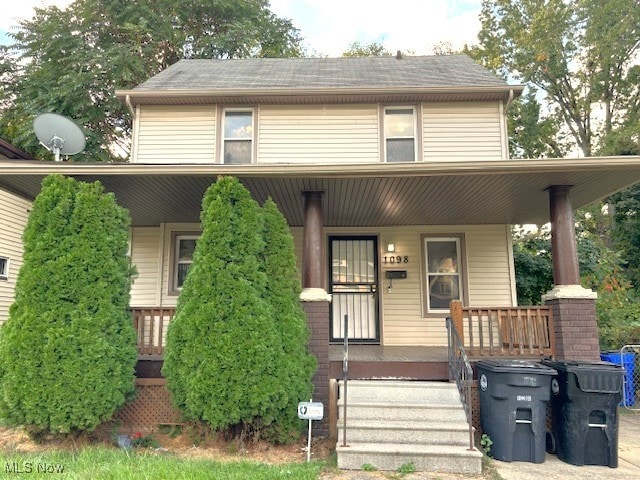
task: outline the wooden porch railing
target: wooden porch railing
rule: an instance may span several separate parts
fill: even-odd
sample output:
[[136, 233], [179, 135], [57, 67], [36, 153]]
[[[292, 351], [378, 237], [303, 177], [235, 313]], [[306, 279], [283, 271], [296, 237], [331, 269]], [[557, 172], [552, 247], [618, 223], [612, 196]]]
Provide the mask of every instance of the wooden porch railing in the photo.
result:
[[133, 322], [134, 328], [137, 332], [137, 345], [139, 357], [156, 358], [161, 357], [164, 353], [164, 348], [167, 328], [172, 319], [175, 314], [175, 308], [147, 307], [137, 307], [131, 309], [133, 318]]
[[556, 352], [552, 310], [546, 306], [496, 307], [463, 307], [460, 301], [453, 301], [450, 305], [450, 314], [454, 325], [469, 356], [513, 356], [548, 357], [555, 356]]

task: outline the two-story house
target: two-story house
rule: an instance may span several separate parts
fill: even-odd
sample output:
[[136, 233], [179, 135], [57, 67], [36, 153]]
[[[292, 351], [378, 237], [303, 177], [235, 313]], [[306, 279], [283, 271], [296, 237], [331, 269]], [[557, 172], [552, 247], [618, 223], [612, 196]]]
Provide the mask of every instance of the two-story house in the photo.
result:
[[[132, 214], [130, 256], [138, 271], [130, 298], [141, 346], [140, 375], [158, 375], [163, 343], [199, 234], [200, 203], [205, 190], [221, 175], [237, 176], [260, 204], [270, 195], [288, 220], [295, 242], [303, 284], [302, 299], [312, 333], [311, 348], [318, 359], [315, 397], [328, 404], [330, 379], [342, 376], [341, 351], [347, 318], [351, 378], [408, 377], [418, 379], [448, 379], [445, 318], [450, 315], [450, 300], [460, 300], [465, 310], [477, 306], [474, 323], [461, 325], [466, 342], [491, 341], [496, 334], [503, 348], [505, 330], [491, 308], [508, 309], [517, 306], [510, 225], [552, 223], [555, 287], [546, 300], [553, 318], [542, 335], [530, 321], [518, 335], [540, 336], [559, 358], [594, 358], [598, 349], [593, 292], [580, 288], [572, 211], [640, 181], [639, 157], [613, 157], [515, 160], [508, 157], [507, 110], [524, 87], [506, 83], [465, 56], [398, 57], [374, 58], [311, 58], [220, 60], [182, 60], [133, 89], [116, 92], [133, 116], [133, 145], [129, 164], [89, 164], [0, 161], [0, 185], [31, 199], [38, 193], [41, 179], [52, 171], [85, 180], [100, 180]], [[511, 335], [511, 353], [531, 341]], [[502, 315], [518, 320], [519, 312]]]

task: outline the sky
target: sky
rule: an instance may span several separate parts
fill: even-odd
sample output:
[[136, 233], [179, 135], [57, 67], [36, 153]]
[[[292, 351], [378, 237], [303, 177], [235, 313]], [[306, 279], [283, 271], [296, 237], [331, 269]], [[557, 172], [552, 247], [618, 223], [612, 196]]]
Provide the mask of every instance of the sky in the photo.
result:
[[[394, 53], [398, 50], [417, 55], [431, 54], [433, 46], [439, 42], [449, 42], [455, 50], [466, 44], [475, 44], [480, 26], [479, 17], [481, 0], [270, 0], [271, 9], [277, 16], [291, 19], [294, 26], [300, 30], [305, 45], [311, 53], [329, 56], [339, 56], [355, 41], [366, 44], [373, 42], [383, 43], [387, 50]], [[17, 18], [31, 18], [34, 6], [55, 5], [62, 7], [70, 4], [72, 0], [0, 0], [0, 44], [10, 42], [6, 35], [17, 23]]]

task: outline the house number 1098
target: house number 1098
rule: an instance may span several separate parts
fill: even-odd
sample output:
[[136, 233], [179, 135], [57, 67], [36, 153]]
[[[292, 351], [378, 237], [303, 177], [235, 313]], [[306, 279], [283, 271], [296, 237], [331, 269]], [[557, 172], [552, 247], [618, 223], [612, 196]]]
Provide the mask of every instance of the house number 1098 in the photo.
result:
[[384, 264], [393, 264], [408, 263], [409, 261], [409, 257], [405, 255], [406, 256], [384, 256], [383, 259]]

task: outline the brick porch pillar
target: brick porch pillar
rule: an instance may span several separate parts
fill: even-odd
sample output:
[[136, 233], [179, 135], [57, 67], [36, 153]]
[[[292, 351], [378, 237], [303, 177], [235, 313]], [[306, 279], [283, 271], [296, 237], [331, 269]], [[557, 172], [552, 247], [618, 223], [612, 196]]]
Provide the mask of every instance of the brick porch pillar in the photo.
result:
[[311, 335], [310, 342], [310, 350], [317, 360], [317, 369], [313, 379], [314, 389], [313, 401], [322, 402], [324, 406], [324, 417], [322, 422], [313, 422], [315, 434], [327, 436], [329, 432], [329, 319], [330, 296], [324, 288], [323, 266], [324, 262], [323, 252], [324, 230], [324, 222], [322, 204], [323, 192], [303, 192], [304, 204], [302, 261], [302, 289], [301, 298], [302, 306], [306, 314]]
[[580, 281], [573, 215], [569, 194], [570, 186], [553, 186], [548, 189], [550, 202], [553, 265], [554, 273], [554, 288], [543, 297], [544, 302], [552, 308], [556, 341], [556, 354], [558, 359], [584, 360], [588, 361], [599, 360], [599, 340], [595, 307], [596, 293], [581, 286]]

